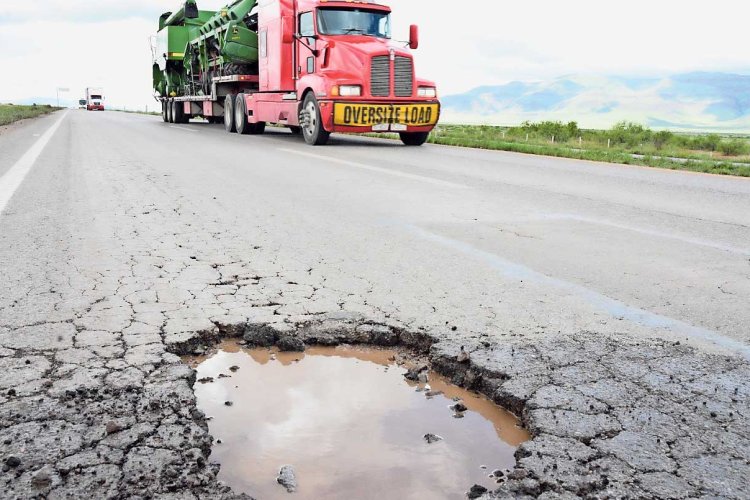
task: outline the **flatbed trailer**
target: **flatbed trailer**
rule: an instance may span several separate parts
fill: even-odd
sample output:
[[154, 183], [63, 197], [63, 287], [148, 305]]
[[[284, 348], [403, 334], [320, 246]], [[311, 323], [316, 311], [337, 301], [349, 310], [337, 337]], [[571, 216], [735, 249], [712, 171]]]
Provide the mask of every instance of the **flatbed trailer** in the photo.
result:
[[224, 121], [224, 103], [226, 96], [257, 91], [259, 79], [259, 75], [231, 75], [212, 78], [211, 93], [207, 95], [186, 95], [162, 98], [158, 96], [157, 100], [161, 101], [162, 109], [162, 118], [164, 122], [177, 123], [186, 123], [192, 118], [204, 118], [213, 123], [218, 123]]

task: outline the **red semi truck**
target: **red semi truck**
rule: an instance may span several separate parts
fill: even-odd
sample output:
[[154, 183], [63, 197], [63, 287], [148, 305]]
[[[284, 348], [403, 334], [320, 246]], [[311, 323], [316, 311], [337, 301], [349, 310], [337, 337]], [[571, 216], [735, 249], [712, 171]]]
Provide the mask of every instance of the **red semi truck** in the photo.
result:
[[104, 111], [104, 107], [103, 100], [104, 102], [103, 92], [102, 88], [86, 88], [86, 110], [95, 110]]
[[226, 131], [244, 134], [260, 134], [268, 123], [287, 126], [294, 134], [302, 134], [307, 144], [320, 145], [327, 143], [330, 133], [397, 132], [405, 145], [422, 145], [438, 121], [440, 109], [435, 83], [415, 76], [413, 58], [410, 50], [418, 47], [418, 28], [412, 24], [408, 44], [391, 40], [390, 7], [366, 1], [314, 0], [259, 0], [253, 11], [257, 19], [258, 59], [257, 71], [232, 75], [211, 75], [210, 90], [199, 95], [167, 95], [161, 97], [164, 121], [185, 122], [192, 117], [204, 117], [213, 123], [223, 119]]

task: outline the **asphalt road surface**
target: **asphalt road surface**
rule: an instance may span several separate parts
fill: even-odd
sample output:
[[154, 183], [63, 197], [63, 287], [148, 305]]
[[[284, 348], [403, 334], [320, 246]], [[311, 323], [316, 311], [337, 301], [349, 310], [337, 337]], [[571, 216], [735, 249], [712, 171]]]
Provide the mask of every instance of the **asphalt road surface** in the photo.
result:
[[[481, 390], [520, 414], [535, 438], [518, 451], [518, 465], [495, 496], [742, 497], [750, 486], [750, 368], [750, 179], [428, 145], [411, 149], [390, 141], [335, 135], [330, 146], [315, 149], [283, 129], [269, 129], [262, 137], [227, 134], [219, 124], [165, 125], [157, 116], [71, 110], [12, 126], [0, 134], [0, 371], [0, 488], [9, 499], [43, 493], [52, 498], [95, 492], [95, 497], [161, 494], [230, 497], [207, 458], [212, 442], [191, 390], [193, 374], [175, 356], [206, 348], [220, 335], [244, 335], [249, 341], [290, 336], [308, 341], [396, 343], [430, 346], [433, 363], [462, 384]], [[469, 364], [455, 361], [461, 345], [471, 354]]]

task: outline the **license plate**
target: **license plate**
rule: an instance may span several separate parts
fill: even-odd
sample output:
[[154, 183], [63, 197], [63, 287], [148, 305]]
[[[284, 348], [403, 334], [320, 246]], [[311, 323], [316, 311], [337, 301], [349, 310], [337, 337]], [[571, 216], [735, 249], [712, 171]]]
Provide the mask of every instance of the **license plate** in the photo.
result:
[[334, 103], [334, 124], [343, 126], [356, 127], [371, 127], [383, 124], [398, 124], [406, 126], [427, 126], [437, 124], [439, 109], [438, 104], [362, 104]]

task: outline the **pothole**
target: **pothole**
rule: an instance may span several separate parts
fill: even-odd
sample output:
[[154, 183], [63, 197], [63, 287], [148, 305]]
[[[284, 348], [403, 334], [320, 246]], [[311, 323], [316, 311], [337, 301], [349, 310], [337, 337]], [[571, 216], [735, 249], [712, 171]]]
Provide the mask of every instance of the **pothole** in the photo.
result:
[[309, 346], [304, 352], [280, 352], [275, 348], [245, 348], [237, 340], [224, 340], [209, 355], [183, 358], [198, 371], [195, 389], [198, 407], [209, 417], [209, 429], [215, 440], [210, 460], [221, 464], [219, 478], [238, 492], [245, 492], [257, 498], [277, 498], [286, 491], [277, 481], [281, 468], [288, 465], [280, 481], [289, 486], [292, 475], [296, 484], [294, 498], [463, 498], [474, 483], [493, 489], [515, 465], [514, 453], [519, 444], [529, 439], [527, 431], [521, 428], [517, 418], [485, 397], [452, 384], [447, 379], [426, 367], [425, 360], [393, 349], [343, 345], [336, 347]]

